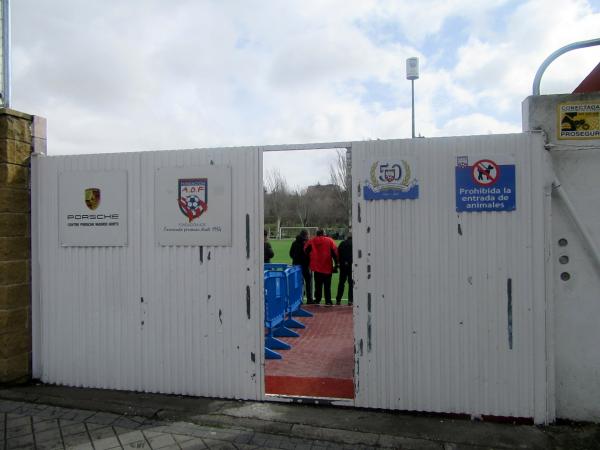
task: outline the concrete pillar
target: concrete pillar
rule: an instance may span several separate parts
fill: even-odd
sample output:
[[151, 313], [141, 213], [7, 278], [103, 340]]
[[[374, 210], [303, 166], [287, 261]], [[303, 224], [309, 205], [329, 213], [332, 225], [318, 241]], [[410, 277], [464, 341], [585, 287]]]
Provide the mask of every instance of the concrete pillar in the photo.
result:
[[594, 248], [600, 248], [600, 187], [598, 175], [600, 171], [600, 138], [587, 137], [581, 138], [561, 136], [562, 107], [570, 105], [591, 105], [590, 112], [580, 117], [588, 123], [588, 131], [598, 130], [600, 125], [600, 92], [589, 93], [530, 96], [523, 103], [523, 131], [540, 130], [545, 131], [547, 146], [553, 169], [552, 177], [561, 186], [555, 186], [551, 206], [551, 244], [546, 264], [551, 267], [551, 282], [552, 301], [548, 303], [547, 315], [554, 316], [553, 329], [548, 333], [550, 354], [554, 354], [555, 373], [548, 376], [555, 376], [556, 396], [556, 416], [560, 419], [600, 422], [600, 387], [598, 375], [600, 371], [600, 328], [597, 321], [600, 316], [600, 273]]
[[33, 116], [5, 108], [0, 110], [0, 383], [16, 383], [26, 381], [30, 378], [31, 370], [31, 280], [30, 197], [30, 156], [36, 143], [38, 147], [45, 147], [45, 121], [36, 121], [39, 130], [43, 129], [43, 140], [33, 138]]

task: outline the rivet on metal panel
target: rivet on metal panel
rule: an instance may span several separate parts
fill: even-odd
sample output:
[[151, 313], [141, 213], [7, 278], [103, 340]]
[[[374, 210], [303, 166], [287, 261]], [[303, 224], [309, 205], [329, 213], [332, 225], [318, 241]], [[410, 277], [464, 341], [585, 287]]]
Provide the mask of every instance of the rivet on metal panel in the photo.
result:
[[203, 262], [203, 246], [200, 246], [199, 249], [199, 260], [202, 265]]
[[207, 301], [210, 301], [211, 299], [211, 294], [208, 294], [207, 297]]
[[513, 348], [513, 329], [512, 306], [512, 279], [508, 277], [507, 282], [507, 323], [508, 339], [509, 349], [512, 350]]
[[371, 229], [369, 225], [369, 228], [368, 226], [366, 232], [369, 233], [370, 233]]
[[210, 165], [214, 165], [214, 161], [212, 160], [210, 160]]
[[145, 298], [141, 297], [141, 303], [144, 303], [144, 299]]
[[473, 285], [473, 278], [472, 276], [468, 276], [467, 279], [468, 283], [471, 285]]
[[569, 261], [569, 257], [566, 255], [561, 255], [559, 258], [559, 263], [565, 265], [563, 264], [567, 264]]
[[359, 202], [357, 205], [357, 219], [358, 223], [361, 223], [361, 207]]
[[461, 229], [461, 225], [462, 224], [458, 223], [458, 233], [461, 237], [463, 235], [462, 228]]
[[560, 275], [561, 280], [566, 281], [570, 280], [571, 276], [570, 273], [566, 272], [562, 272]]
[[246, 256], [248, 260], [250, 257], [250, 219], [249, 214], [246, 214]]
[[250, 293], [250, 288], [247, 284], [246, 289], [246, 307], [247, 317], [249, 321], [251, 319], [251, 315], [250, 300], [251, 300]]
[[367, 265], [367, 273], [370, 273], [371, 271], [371, 265]]
[[560, 238], [562, 239], [559, 239], [558, 244], [559, 246], [564, 247], [568, 245], [568, 240], [564, 238]]

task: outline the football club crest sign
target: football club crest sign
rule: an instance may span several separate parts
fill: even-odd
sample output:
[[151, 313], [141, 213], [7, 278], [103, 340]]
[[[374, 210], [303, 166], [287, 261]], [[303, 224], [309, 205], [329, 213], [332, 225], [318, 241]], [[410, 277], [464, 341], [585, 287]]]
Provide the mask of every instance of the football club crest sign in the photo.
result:
[[199, 218], [207, 209], [207, 178], [187, 178], [178, 180], [178, 190], [179, 194], [178, 199], [179, 208], [183, 215], [187, 217], [190, 223], [195, 219]]
[[396, 199], [414, 199], [418, 198], [419, 188], [417, 180], [413, 175], [410, 164], [404, 159], [399, 161], [376, 161], [371, 165], [370, 176], [365, 182], [363, 193], [365, 200]]
[[96, 210], [100, 204], [101, 198], [101, 192], [99, 188], [87, 188], [84, 192], [84, 197], [85, 203], [90, 210]]
[[[189, 246], [219, 245], [231, 247], [232, 239], [232, 168], [228, 166], [211, 165], [205, 165], [178, 167], [158, 167], [155, 172], [155, 228], [156, 244], [166, 246], [174, 245]], [[212, 203], [208, 212], [208, 197]]]

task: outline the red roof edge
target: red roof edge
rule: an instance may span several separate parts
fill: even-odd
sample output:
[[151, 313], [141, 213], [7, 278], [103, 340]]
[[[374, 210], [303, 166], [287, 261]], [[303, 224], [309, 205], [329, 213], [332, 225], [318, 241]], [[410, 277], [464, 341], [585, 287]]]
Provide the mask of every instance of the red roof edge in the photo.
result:
[[600, 91], [600, 62], [588, 75], [572, 93], [588, 93], [598, 91]]

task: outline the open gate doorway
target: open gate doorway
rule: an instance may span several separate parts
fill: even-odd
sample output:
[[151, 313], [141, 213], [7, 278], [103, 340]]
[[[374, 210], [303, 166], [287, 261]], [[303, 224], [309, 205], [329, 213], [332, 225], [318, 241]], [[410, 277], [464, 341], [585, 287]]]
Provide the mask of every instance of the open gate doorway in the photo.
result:
[[[354, 336], [353, 309], [349, 294], [349, 282], [344, 282], [339, 293], [340, 303], [337, 302], [341, 271], [335, 270], [331, 277], [331, 307], [327, 305], [324, 291], [319, 305], [308, 302], [315, 297], [315, 281], [306, 268], [303, 275], [301, 266], [292, 266], [291, 247], [301, 248], [299, 234], [302, 229], [307, 230], [309, 239], [316, 236], [317, 229], [324, 229], [325, 236], [331, 237], [337, 248], [343, 241], [344, 255], [351, 244], [351, 157], [350, 143], [330, 143], [263, 147], [262, 179], [267, 181], [260, 191], [265, 193], [263, 208], [266, 218], [272, 217], [274, 208], [287, 208], [282, 204], [282, 197], [289, 199], [287, 228], [268, 222], [263, 234], [274, 254], [269, 264], [265, 264], [264, 292], [265, 336], [265, 399], [270, 400], [295, 400], [352, 404], [355, 393], [354, 384]], [[271, 172], [267, 167], [280, 166], [284, 158], [295, 160], [294, 171], [315, 171], [315, 162], [311, 170], [310, 161], [324, 161], [327, 156], [335, 157], [338, 164], [343, 157], [344, 187], [330, 183], [329, 163], [321, 162], [325, 167], [326, 179], [320, 179], [309, 186], [296, 186], [290, 180], [291, 174], [284, 169]], [[328, 219], [333, 210], [346, 219], [335, 226]], [[296, 209], [297, 218], [290, 217], [289, 208]], [[346, 198], [337, 198], [341, 192]], [[279, 306], [288, 303], [288, 308]]]

